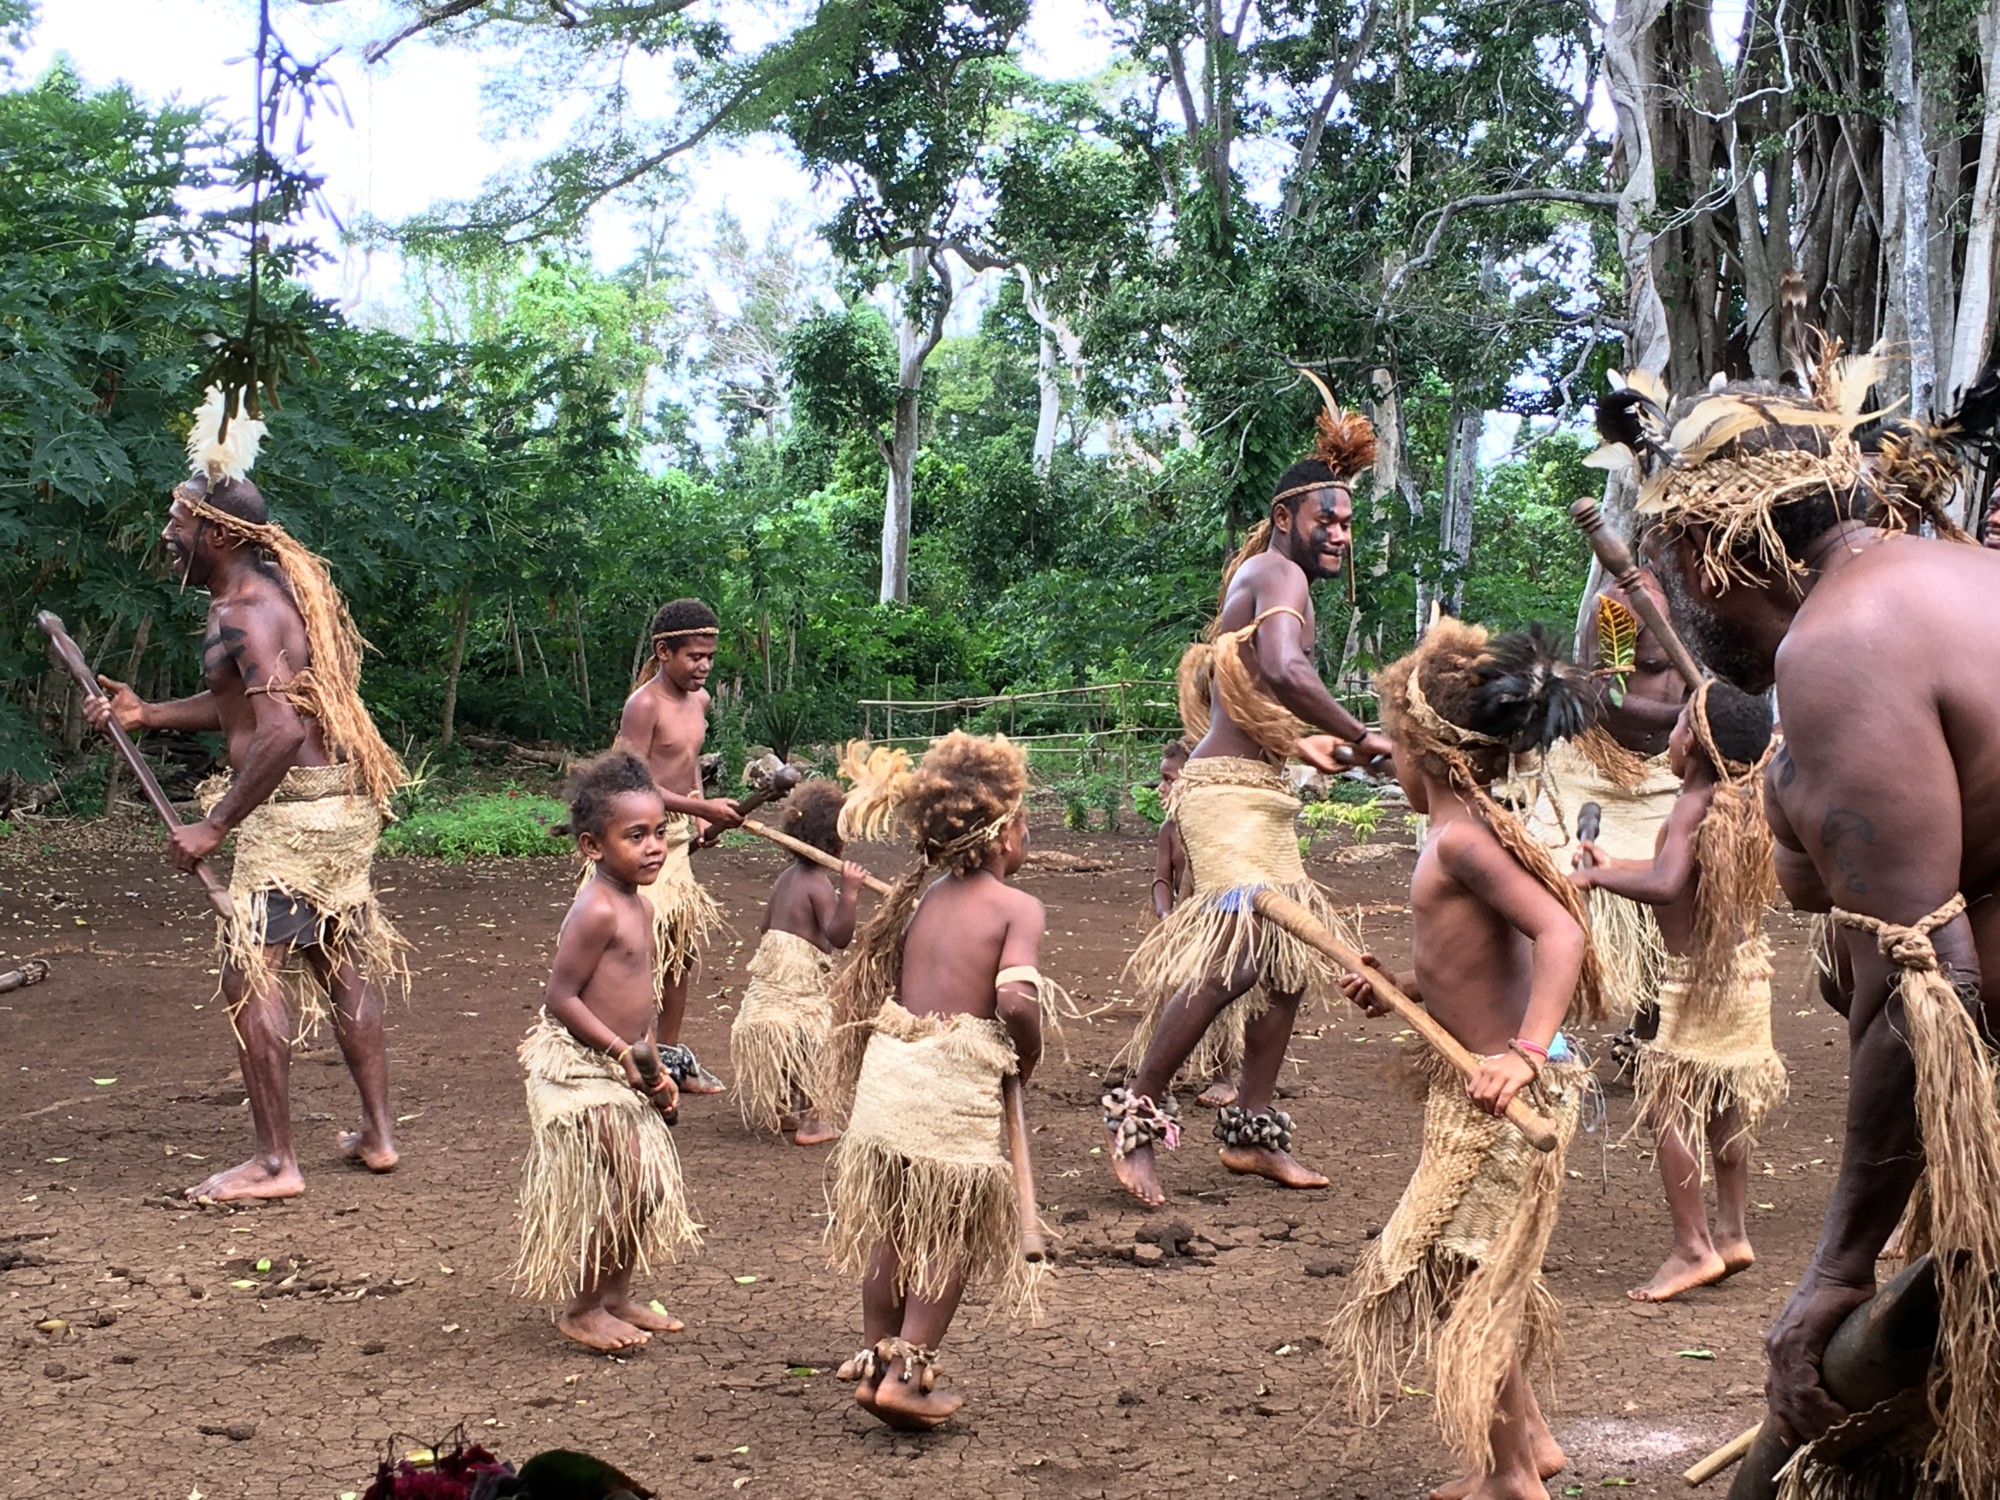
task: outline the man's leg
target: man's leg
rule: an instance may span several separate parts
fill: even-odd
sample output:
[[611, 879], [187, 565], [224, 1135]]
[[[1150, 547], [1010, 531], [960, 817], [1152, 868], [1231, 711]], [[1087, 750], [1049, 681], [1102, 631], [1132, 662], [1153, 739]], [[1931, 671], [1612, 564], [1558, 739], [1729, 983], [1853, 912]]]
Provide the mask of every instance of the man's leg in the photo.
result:
[[[1149, 1046], [1137, 1070], [1124, 1085], [1130, 1093], [1156, 1100], [1166, 1096], [1177, 1073], [1224, 1008], [1250, 988], [1257, 978], [1256, 966], [1246, 957], [1227, 975], [1209, 975], [1182, 987], [1163, 1006]], [[1166, 1201], [1158, 1182], [1154, 1151], [1145, 1145], [1122, 1157], [1110, 1149], [1116, 1142], [1116, 1129], [1107, 1129], [1107, 1152], [1115, 1175], [1128, 1192], [1151, 1207]]]
[[337, 1140], [343, 1153], [375, 1172], [389, 1172], [400, 1158], [393, 1141], [393, 1120], [388, 1102], [386, 1052], [383, 1024], [383, 1001], [378, 986], [362, 977], [352, 959], [344, 955], [336, 965], [321, 949], [308, 950], [306, 958], [332, 999], [334, 1034], [360, 1097], [362, 1120], [360, 1129], [340, 1132]]
[[[904, 1301], [897, 1291], [896, 1282], [900, 1272], [900, 1259], [892, 1243], [884, 1241], [876, 1246], [861, 1288], [864, 1324], [863, 1346], [872, 1351], [881, 1341], [897, 1336], [902, 1326], [905, 1308]], [[876, 1413], [875, 1401], [880, 1375], [871, 1378], [864, 1372], [858, 1380], [856, 1402], [872, 1414]]]
[[[1527, 1381], [1517, 1356], [1508, 1380], [1518, 1380], [1525, 1397], [1525, 1411], [1528, 1445], [1537, 1475], [1544, 1480], [1553, 1477], [1566, 1466], [1566, 1456], [1548, 1425], [1531, 1386]], [[1482, 1477], [1474, 1473], [1430, 1491], [1430, 1500], [1467, 1500]], [[1503, 1391], [1503, 1404], [1508, 1394]]]
[[[1247, 1026], [1238, 1107], [1252, 1116], [1269, 1110], [1295, 1022], [1301, 996], [1294, 994], [1286, 996], [1272, 995], [1268, 1008]], [[1295, 1190], [1327, 1187], [1329, 1179], [1300, 1165], [1287, 1151], [1273, 1146], [1225, 1145], [1220, 1154], [1223, 1164], [1234, 1172], [1260, 1176]]]
[[231, 1012], [238, 1042], [239, 1062], [253, 1123], [255, 1151], [252, 1157], [235, 1167], [217, 1173], [186, 1191], [189, 1199], [218, 1201], [287, 1198], [304, 1191], [292, 1141], [288, 1096], [291, 1038], [281, 987], [274, 976], [288, 949], [282, 945], [265, 949], [265, 979], [254, 986], [237, 968], [224, 967], [222, 991]]
[[1700, 1155], [1684, 1124], [1681, 1111], [1663, 1105], [1666, 1118], [1656, 1118], [1657, 1156], [1674, 1231], [1674, 1248], [1650, 1281], [1627, 1292], [1634, 1301], [1663, 1302], [1691, 1289], [1720, 1280], [1727, 1270], [1709, 1235], [1703, 1189]]

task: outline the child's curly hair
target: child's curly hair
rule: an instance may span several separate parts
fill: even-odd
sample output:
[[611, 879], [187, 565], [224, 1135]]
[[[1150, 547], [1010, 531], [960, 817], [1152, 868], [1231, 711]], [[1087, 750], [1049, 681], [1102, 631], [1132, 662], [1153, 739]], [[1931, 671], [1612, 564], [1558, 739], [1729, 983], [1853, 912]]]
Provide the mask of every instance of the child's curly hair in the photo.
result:
[[[1489, 783], [1505, 773], [1510, 756], [1546, 750], [1553, 743], [1580, 733], [1588, 726], [1588, 704], [1582, 693], [1584, 674], [1565, 659], [1548, 628], [1538, 623], [1525, 630], [1491, 638], [1483, 627], [1445, 616], [1434, 623], [1418, 650], [1383, 669], [1377, 683], [1385, 730], [1399, 746], [1414, 754], [1417, 767], [1440, 782], [1452, 780], [1452, 767], [1440, 747], [1452, 742], [1482, 783]], [[1414, 697], [1450, 728], [1442, 736], [1413, 703]]]
[[629, 751], [611, 750], [575, 766], [564, 794], [569, 813], [568, 822], [551, 826], [551, 835], [559, 837], [603, 836], [615, 798], [626, 793], [643, 792], [658, 796], [658, 789], [647, 766]]
[[935, 742], [913, 770], [906, 752], [850, 743], [842, 762], [842, 772], [855, 782], [840, 819], [843, 837], [883, 839], [898, 821], [912, 832], [924, 862], [952, 873], [967, 873], [983, 864], [991, 846], [1020, 809], [1029, 783], [1025, 754], [1003, 736], [982, 737], [955, 730]]
[[983, 866], [996, 843], [1022, 811], [1029, 780], [1025, 753], [1003, 736], [979, 737], [955, 730], [935, 742], [913, 769], [907, 752], [855, 742], [848, 745], [840, 770], [854, 783], [840, 817], [840, 834], [851, 839], [886, 839], [900, 823], [912, 832], [923, 861], [896, 884], [857, 934], [850, 959], [833, 981], [834, 1026], [813, 1102], [823, 1119], [844, 1120], [868, 1037], [865, 1021], [897, 992], [907, 931], [930, 869], [968, 875]]
[[[1445, 616], [1434, 623], [1417, 650], [1382, 670], [1377, 683], [1384, 725], [1402, 761], [1457, 792], [1521, 866], [1567, 909], [1587, 936], [1591, 927], [1582, 897], [1557, 868], [1550, 853], [1512, 812], [1493, 801], [1488, 788], [1515, 755], [1545, 750], [1557, 740], [1581, 733], [1589, 723], [1582, 673], [1564, 658], [1546, 626], [1490, 638], [1484, 628]], [[1594, 945], [1589, 943], [1570, 1017], [1596, 1021], [1603, 1013], [1601, 965]]]
[[830, 855], [841, 855], [844, 845], [838, 827], [845, 795], [837, 783], [827, 778], [814, 778], [798, 786], [788, 797], [779, 824], [781, 831]]

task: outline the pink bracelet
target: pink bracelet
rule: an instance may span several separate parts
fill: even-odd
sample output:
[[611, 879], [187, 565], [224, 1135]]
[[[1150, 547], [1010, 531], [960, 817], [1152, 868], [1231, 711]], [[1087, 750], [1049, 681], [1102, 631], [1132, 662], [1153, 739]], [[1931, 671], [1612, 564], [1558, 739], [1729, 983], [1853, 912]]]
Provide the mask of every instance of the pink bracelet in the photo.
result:
[[1524, 1037], [1516, 1037], [1508, 1044], [1513, 1048], [1532, 1052], [1544, 1062], [1548, 1062], [1550, 1054], [1547, 1048]]

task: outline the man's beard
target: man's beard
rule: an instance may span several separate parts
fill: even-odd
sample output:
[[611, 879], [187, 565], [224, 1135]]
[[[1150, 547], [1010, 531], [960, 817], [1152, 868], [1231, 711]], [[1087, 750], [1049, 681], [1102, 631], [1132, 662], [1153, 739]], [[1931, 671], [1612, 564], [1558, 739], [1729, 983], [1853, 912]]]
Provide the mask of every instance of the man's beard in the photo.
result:
[[1744, 633], [1724, 620], [1710, 604], [1694, 595], [1678, 565], [1671, 562], [1654, 570], [1667, 599], [1671, 621], [1694, 656], [1719, 676], [1746, 693], [1758, 694], [1768, 691], [1774, 683], [1773, 665], [1762, 658]]

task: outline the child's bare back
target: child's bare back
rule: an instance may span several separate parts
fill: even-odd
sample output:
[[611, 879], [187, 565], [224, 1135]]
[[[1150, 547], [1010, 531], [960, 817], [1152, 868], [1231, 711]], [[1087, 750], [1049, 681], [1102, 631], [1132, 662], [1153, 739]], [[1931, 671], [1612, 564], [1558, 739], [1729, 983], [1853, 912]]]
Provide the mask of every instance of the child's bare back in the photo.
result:
[[799, 936], [828, 954], [846, 946], [853, 929], [853, 902], [847, 904], [844, 930], [836, 930], [841, 902], [833, 882], [821, 868], [795, 861], [774, 880], [760, 931], [777, 931]]
[[904, 947], [898, 998], [904, 1008], [917, 1015], [967, 1014], [989, 1018], [997, 1014], [996, 975], [1005, 968], [1035, 963], [1045, 920], [1042, 903], [983, 869], [964, 875], [947, 875], [926, 891], [910, 924]]

